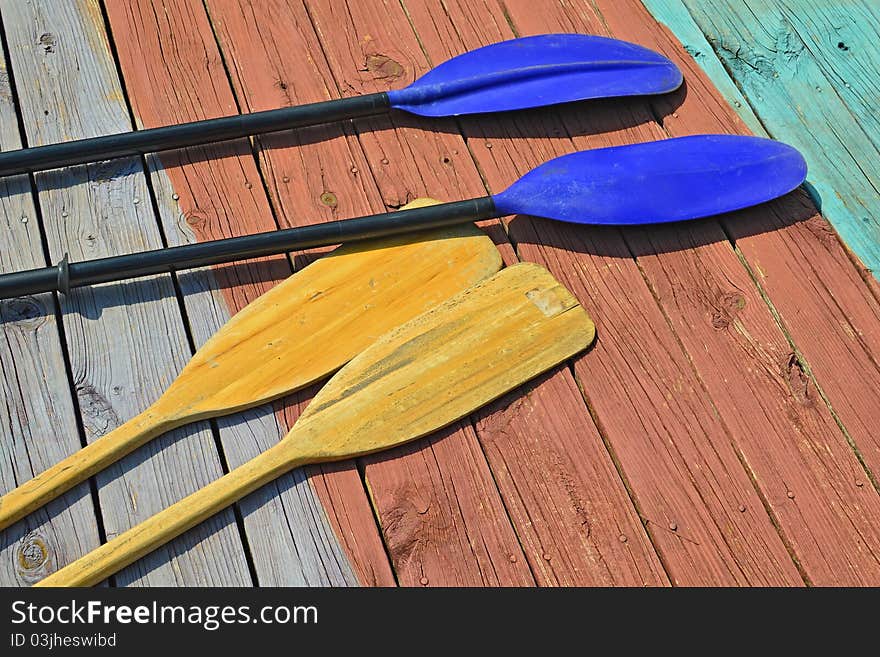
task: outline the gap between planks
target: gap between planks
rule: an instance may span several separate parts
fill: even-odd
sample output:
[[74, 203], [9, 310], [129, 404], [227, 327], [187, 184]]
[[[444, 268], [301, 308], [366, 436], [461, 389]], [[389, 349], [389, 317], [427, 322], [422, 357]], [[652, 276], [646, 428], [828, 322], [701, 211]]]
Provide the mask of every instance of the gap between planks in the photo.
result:
[[[79, 38], [101, 20], [95, 6], [55, 6], [50, 19], [38, 4], [26, 6], [5, 2], [3, 9], [6, 26], [14, 28], [13, 64], [24, 70], [26, 79], [38, 78], [39, 70], [64, 86], [65, 94], [42, 100], [31, 86], [26, 86], [21, 99], [22, 112], [40, 120], [24, 122], [36, 142], [55, 141], [70, 134], [113, 131], [125, 128], [125, 120], [118, 115], [118, 97], [112, 92], [113, 74], [99, 60], [106, 47], [99, 29], [95, 39]], [[61, 216], [62, 230], [78, 221], [85, 231], [97, 213], [107, 213], [105, 218], [116, 230], [110, 242], [118, 248], [142, 248], [154, 239], [148, 220], [143, 227], [129, 224], [124, 218], [137, 217], [130, 204], [132, 189], [137, 197], [145, 197], [137, 177], [137, 167], [131, 169], [128, 160], [112, 168], [95, 166], [69, 172], [41, 174], [35, 177], [50, 247], [57, 252], [60, 243], [68, 239], [50, 234], [51, 222]], [[78, 316], [75, 309], [91, 314], [98, 308], [108, 316], [104, 323], [112, 323], [119, 312], [115, 305], [102, 306], [96, 292], [79, 296], [81, 304], [66, 298], [64, 320], [66, 328], [74, 328], [73, 335], [68, 331], [68, 366], [79, 380], [78, 391], [86, 408], [82, 421], [93, 437], [100, 434], [103, 418], [111, 424], [118, 411], [109, 404], [103, 409], [101, 400], [113, 399], [115, 394], [103, 389], [108, 380], [113, 382], [121, 415], [130, 410], [130, 389], [143, 387], [147, 396], [158, 387], [155, 377], [162, 378], [166, 363], [153, 363], [154, 369], [143, 369], [137, 386], [128, 385], [128, 376], [136, 369], [130, 368], [127, 374], [105, 368], [90, 369], [102, 361], [83, 364], [82, 345], [100, 331], [100, 322]], [[104, 483], [102, 513], [113, 511], [107, 504], [107, 489], [117, 489], [108, 496], [119, 503], [114, 523], [132, 512], [128, 503], [135, 504], [138, 487], [133, 482], [153, 465], [145, 463], [108, 482], [108, 472], [96, 479]], [[210, 447], [201, 443], [196, 427], [169, 449], [178, 453], [190, 446], [194, 471], [210, 470]], [[133, 296], [144, 305], [152, 303], [153, 315], [144, 324], [159, 320], [168, 329], [170, 349], [159, 349], [171, 353], [171, 360], [179, 356], [173, 319], [177, 311], [146, 300], [134, 291]], [[151, 572], [146, 577], [187, 578], [193, 574], [189, 567], [200, 555], [180, 556], [172, 566], [177, 572], [173, 575], [167, 567]], [[230, 554], [227, 563], [200, 568], [205, 575], [192, 577], [192, 583], [216, 577], [235, 581], [234, 558]], [[90, 85], [97, 86], [89, 96], [107, 99], [107, 106], [85, 116], [78, 112], [77, 97]], [[88, 179], [89, 203], [81, 205], [83, 174], [124, 172], [119, 181]], [[220, 550], [232, 542], [224, 530], [207, 539], [205, 546]], [[81, 76], [64, 76], [65, 66], [73, 54], [82, 65]], [[109, 236], [101, 224], [95, 230], [96, 247], [100, 252]], [[114, 340], [140, 340], [123, 328], [115, 334]], [[81, 258], [80, 246], [74, 238], [69, 245], [75, 259]], [[59, 563], [80, 555], [76, 552], [57, 555]], [[35, 30], [42, 37], [30, 43], [26, 36]], [[161, 287], [162, 279], [158, 276], [146, 284]], [[123, 199], [130, 202], [110, 210], [112, 203]], [[215, 531], [221, 526], [222, 517], [211, 523]], [[122, 301], [123, 293], [114, 299], [105, 296], [104, 301]], [[37, 113], [35, 106], [44, 103], [47, 110]], [[141, 513], [150, 509], [141, 497]], [[56, 130], [62, 123], [64, 135], [59, 137]], [[180, 550], [187, 542], [180, 542], [174, 549]], [[136, 456], [128, 464], [140, 463]], [[207, 454], [198, 453], [203, 447]], [[165, 442], [174, 441], [170, 435]]]
[[[710, 103], [717, 103], [714, 93], [701, 77], [694, 72], [679, 52], [678, 44], [666, 39], [665, 35], [652, 30], [653, 21], [643, 19], [644, 10], [639, 10], [635, 3], [618, 3], [612, 7], [602, 5], [607, 12], [605, 22], [613, 25], [617, 36], [641, 42], [650, 47], [658, 48], [679, 61], [686, 72], [686, 78], [690, 84], [692, 93], [695, 88], [703, 92], [701, 98]], [[689, 106], [686, 99], [684, 107], [676, 107], [676, 102], [670, 103], [668, 99], [657, 99], [652, 103], [661, 110], [660, 114], [664, 117], [664, 124], [675, 134], [683, 134], [682, 127], [697, 120], [696, 132], [718, 132], [717, 122], [713, 128], [712, 122], [731, 115], [728, 108], [716, 105], [707, 111], [698, 112], [688, 111]], [[757, 244], [777, 238], [782, 239], [787, 237], [791, 241], [793, 237], [773, 231], [785, 231], [785, 225], [780, 226], [772, 222], [769, 228], [770, 232], [764, 235], [752, 235], [743, 232], [743, 226], [749, 226], [751, 222], [759, 224], [762, 222], [760, 208], [737, 216], [739, 228], [731, 233], [727, 220], [725, 223], [728, 233], [739, 238], [738, 242], [741, 247], [744, 243]], [[838, 480], [838, 484], [849, 497], [853, 498], [854, 509], [858, 509], [857, 498], [865, 494], [860, 491], [865, 486], [858, 486], [861, 468], [851, 456], [847, 456], [844, 449], [838, 445], [839, 453], [838, 458], [842, 458], [844, 463], [849, 462], [854, 472], [853, 478]], [[858, 290], [861, 286], [857, 281], [853, 287], [854, 271], [846, 258], [841, 258], [842, 250], [832, 260], [839, 271], [836, 274], [838, 294], [842, 285], [845, 291]], [[764, 210], [778, 208], [777, 212], [792, 213], [796, 216], [802, 214], [797, 205], [802, 196], [796, 194], [768, 207]], [[517, 7], [517, 15], [521, 18], [527, 16], [521, 2], [508, 2], [507, 7]], [[579, 13], [571, 10], [568, 17], [573, 19], [576, 29], [584, 29], [584, 22], [578, 23]], [[797, 241], [808, 243], [816, 243], [816, 238], [808, 234]], [[743, 280], [740, 270], [740, 286], [752, 287], [751, 281]], [[873, 508], [875, 504], [873, 490], [868, 500]], [[649, 235], [663, 236], [664, 230], [654, 231]], [[800, 302], [802, 293], [795, 292], [793, 298]], [[799, 344], [803, 345], [811, 341], [802, 336]], [[691, 350], [692, 355], [700, 355], [701, 349]], [[833, 275], [818, 278], [835, 280]], [[787, 297], [783, 294], [775, 294], [771, 297]], [[785, 272], [785, 267], [777, 267], [777, 274], [780, 269]], [[860, 518], [861, 523], [865, 523], [866, 518]], [[862, 484], [865, 476], [861, 474]], [[770, 213], [770, 217], [774, 219], [774, 214]], [[817, 444], [822, 446], [822, 439]], [[734, 270], [741, 269], [735, 265]], [[833, 468], [828, 475], [834, 473]], [[735, 121], [731, 125], [736, 126]], [[729, 127], [724, 131], [730, 131]], [[807, 280], [812, 277], [808, 275]], [[693, 125], [690, 130], [694, 130]]]
[[[158, 10], [148, 2], [109, 5], [110, 25], [123, 36], [119, 59], [139, 125], [147, 127], [237, 113], [238, 107], [202, 4], [168, 3]], [[263, 176], [248, 139], [200, 147], [148, 157], [163, 221], [170, 241], [175, 244], [275, 229], [279, 225], [265, 191]], [[313, 500], [314, 491], [304, 472], [292, 473], [239, 503], [241, 522], [250, 541], [255, 573], [261, 583], [278, 585], [335, 584], [355, 583], [345, 556], [336, 553], [335, 541], [325, 527], [324, 511]], [[196, 344], [201, 344], [233, 313], [292, 272], [285, 255], [210, 269], [206, 284], [190, 273], [181, 283], [185, 304], [189, 306]], [[292, 401], [295, 414], [300, 396], [218, 421], [219, 437], [232, 468], [264, 449], [286, 432], [290, 422], [285, 414]], [[155, 49], [156, 53], [144, 65], [142, 48]], [[129, 37], [137, 33], [144, 42], [139, 49]], [[374, 567], [378, 583], [384, 583], [381, 566]], [[165, 97], [155, 98], [155, 87], [163, 89]], [[343, 490], [352, 486], [335, 485]]]

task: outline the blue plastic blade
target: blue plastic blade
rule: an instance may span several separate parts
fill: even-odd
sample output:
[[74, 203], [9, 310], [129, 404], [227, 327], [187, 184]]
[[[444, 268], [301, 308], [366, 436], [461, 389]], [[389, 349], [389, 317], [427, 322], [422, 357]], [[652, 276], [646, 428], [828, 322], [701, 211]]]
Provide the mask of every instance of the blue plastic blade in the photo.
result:
[[725, 213], [769, 201], [793, 190], [805, 180], [807, 169], [806, 162], [797, 150], [781, 142], [755, 137], [724, 135], [699, 135], [639, 144], [583, 151], [556, 158], [532, 170], [504, 191], [493, 196], [498, 212], [503, 215], [526, 214], [575, 223], [614, 225], [649, 224], [693, 219]]
[[515, 39], [486, 46], [460, 55], [439, 65], [405, 88], [388, 92], [392, 107], [420, 115], [435, 117], [522, 109], [588, 99], [664, 93], [675, 90], [682, 83], [682, 74], [672, 62], [658, 53], [634, 44], [609, 38], [576, 34], [549, 34]]

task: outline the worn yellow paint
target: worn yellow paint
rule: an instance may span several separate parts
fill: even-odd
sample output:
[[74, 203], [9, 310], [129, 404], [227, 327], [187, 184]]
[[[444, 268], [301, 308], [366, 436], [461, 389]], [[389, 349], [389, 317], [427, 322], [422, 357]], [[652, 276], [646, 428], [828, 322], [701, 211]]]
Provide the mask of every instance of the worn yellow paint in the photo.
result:
[[164, 432], [196, 420], [223, 415], [275, 399], [330, 375], [381, 335], [501, 269], [501, 258], [491, 239], [471, 224], [426, 233], [343, 246], [292, 276], [241, 310], [202, 346], [163, 395], [154, 404], [128, 422], [0, 498], [0, 530]]
[[525, 262], [506, 269], [381, 337], [336, 374], [314, 399], [288, 435], [275, 446], [221, 478], [41, 581], [40, 586], [83, 586], [95, 584], [289, 470], [302, 465], [354, 457], [394, 447], [445, 427], [586, 348], [595, 337], [595, 326], [571, 294], [543, 268]]

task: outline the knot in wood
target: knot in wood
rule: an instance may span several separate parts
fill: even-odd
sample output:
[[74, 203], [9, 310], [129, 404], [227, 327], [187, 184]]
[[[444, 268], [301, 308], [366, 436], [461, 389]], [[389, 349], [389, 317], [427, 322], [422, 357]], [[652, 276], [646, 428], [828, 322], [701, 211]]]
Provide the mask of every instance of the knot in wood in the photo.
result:
[[375, 79], [394, 81], [399, 79], [404, 75], [405, 69], [399, 62], [388, 56], [380, 53], [367, 56], [365, 64], [365, 69], [372, 73]]
[[395, 562], [417, 562], [426, 544], [431, 531], [429, 528], [431, 519], [427, 515], [430, 508], [430, 501], [424, 498], [415, 486], [405, 482], [393, 490], [383, 509], [382, 518], [390, 553]]
[[784, 369], [784, 375], [793, 396], [797, 403], [803, 406], [813, 406], [815, 402], [811, 388], [811, 382], [809, 377], [805, 371], [803, 366], [796, 354], [790, 353]]
[[712, 314], [711, 321], [712, 326], [717, 330], [726, 329], [746, 306], [746, 301], [743, 295], [738, 292], [728, 292], [722, 294], [718, 300], [716, 307]]
[[32, 531], [21, 538], [14, 552], [16, 573], [23, 582], [30, 584], [40, 580], [52, 571], [54, 560], [54, 552], [44, 537], [38, 533]]
[[109, 401], [90, 384], [79, 384], [76, 388], [84, 426], [88, 435], [92, 437], [101, 437], [118, 426], [122, 423]]
[[205, 224], [207, 220], [205, 213], [198, 209], [194, 209], [184, 213], [184, 218], [186, 223], [193, 228], [197, 228]]
[[50, 54], [55, 52], [55, 46], [57, 42], [56, 38], [53, 34], [49, 33], [43, 33], [38, 37], [37, 45], [41, 46], [46, 54]]
[[46, 322], [47, 310], [43, 302], [32, 296], [27, 296], [0, 301], [0, 320], [21, 329], [34, 330]]

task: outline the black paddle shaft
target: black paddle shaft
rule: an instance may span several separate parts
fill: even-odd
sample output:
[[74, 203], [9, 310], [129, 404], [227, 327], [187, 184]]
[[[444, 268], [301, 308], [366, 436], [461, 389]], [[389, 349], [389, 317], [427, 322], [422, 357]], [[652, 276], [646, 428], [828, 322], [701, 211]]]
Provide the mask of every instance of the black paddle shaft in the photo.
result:
[[498, 216], [493, 199], [489, 196], [474, 199], [281, 230], [87, 261], [68, 263], [66, 255], [59, 265], [0, 275], [0, 299], [58, 290], [67, 294], [70, 288], [271, 255], [304, 249], [389, 236], [488, 219]]
[[36, 171], [121, 157], [176, 149], [201, 144], [235, 139], [253, 135], [384, 113], [390, 109], [390, 102], [386, 92], [371, 94], [298, 106], [225, 117], [34, 147], [0, 153], [0, 176]]

